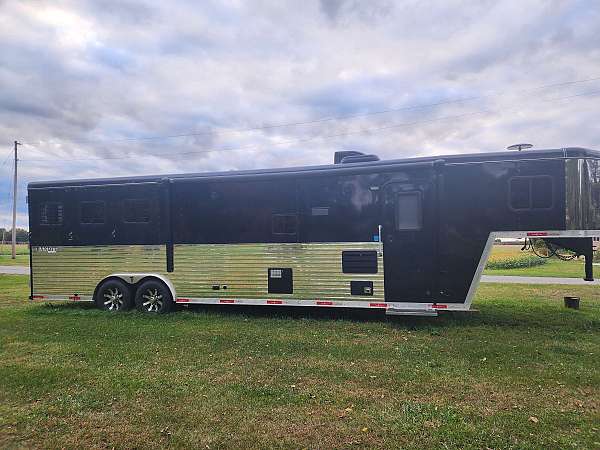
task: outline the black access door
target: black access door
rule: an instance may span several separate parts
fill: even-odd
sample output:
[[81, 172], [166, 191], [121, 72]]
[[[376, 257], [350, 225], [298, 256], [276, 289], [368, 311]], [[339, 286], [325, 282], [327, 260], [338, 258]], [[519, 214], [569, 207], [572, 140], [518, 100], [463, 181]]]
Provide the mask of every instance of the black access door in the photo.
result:
[[431, 176], [409, 182], [391, 182], [384, 186], [383, 193], [383, 221], [382, 236], [384, 252], [385, 284], [385, 293], [386, 301], [412, 302], [424, 302], [431, 301], [434, 294], [436, 270], [435, 211], [436, 200], [434, 180]]

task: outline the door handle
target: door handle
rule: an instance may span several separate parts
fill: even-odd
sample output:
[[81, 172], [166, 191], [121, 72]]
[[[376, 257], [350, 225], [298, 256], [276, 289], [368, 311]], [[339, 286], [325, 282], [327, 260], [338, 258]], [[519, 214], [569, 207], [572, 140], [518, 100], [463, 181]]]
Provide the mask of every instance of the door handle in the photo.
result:
[[383, 254], [383, 249], [382, 230], [382, 225], [378, 225], [378, 237], [379, 245], [378, 256], [382, 256]]

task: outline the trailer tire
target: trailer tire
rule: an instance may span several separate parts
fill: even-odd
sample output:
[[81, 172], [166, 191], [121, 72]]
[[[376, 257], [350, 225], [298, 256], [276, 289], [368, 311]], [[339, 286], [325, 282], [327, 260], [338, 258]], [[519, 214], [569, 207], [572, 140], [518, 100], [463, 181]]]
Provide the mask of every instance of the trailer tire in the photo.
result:
[[165, 314], [172, 311], [174, 307], [174, 304], [171, 293], [167, 286], [161, 281], [155, 279], [151, 279], [144, 282], [138, 287], [135, 297], [135, 303], [138, 310], [145, 313]]
[[133, 300], [130, 286], [118, 279], [108, 279], [100, 284], [97, 290], [95, 298], [95, 302], [98, 308], [111, 312], [119, 312], [129, 310], [133, 305]]

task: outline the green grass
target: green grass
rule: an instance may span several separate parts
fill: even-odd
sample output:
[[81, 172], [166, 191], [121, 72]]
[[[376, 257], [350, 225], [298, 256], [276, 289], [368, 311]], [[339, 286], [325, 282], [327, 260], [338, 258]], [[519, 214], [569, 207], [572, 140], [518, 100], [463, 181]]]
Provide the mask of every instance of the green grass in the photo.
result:
[[[551, 277], [584, 278], [585, 273], [583, 261], [562, 261], [551, 257], [544, 265], [524, 268], [506, 269], [486, 269], [485, 274], [490, 275], [530, 276]], [[598, 276], [600, 276], [600, 267], [594, 265], [594, 272], [598, 272]]]
[[4, 245], [0, 245], [0, 266], [5, 265], [16, 265], [29, 266], [29, 250], [27, 244], [17, 244], [16, 251], [16, 259], [13, 260], [11, 257], [11, 245], [5, 243]]
[[10, 255], [0, 255], [0, 266], [11, 266], [15, 265], [20, 266], [29, 266], [29, 255], [17, 254], [15, 259], [12, 259]]
[[[488, 266], [484, 272], [487, 275], [530, 276], [584, 278], [584, 259], [579, 260], [563, 261], [553, 256], [552, 258], [545, 260], [545, 264], [529, 267], [525, 267], [506, 269], [493, 269]], [[520, 251], [520, 246], [508, 245], [495, 245], [488, 261], [493, 262], [509, 260], [514, 260], [518, 258], [525, 259], [531, 257], [532, 253]], [[600, 266], [594, 266], [595, 271], [600, 270]]]
[[[133, 312], [113, 316], [83, 304], [43, 304], [27, 302], [27, 276], [0, 276], [0, 447], [123, 447], [156, 448], [167, 446], [207, 448], [374, 448], [592, 448], [600, 446], [599, 426], [600, 420], [600, 293], [594, 287], [519, 287], [488, 284], [482, 287], [476, 301], [477, 314], [423, 319], [391, 319], [365, 312], [208, 308], [181, 311], [164, 317], [150, 317]], [[582, 296], [582, 310], [565, 310], [560, 303], [565, 294]]]

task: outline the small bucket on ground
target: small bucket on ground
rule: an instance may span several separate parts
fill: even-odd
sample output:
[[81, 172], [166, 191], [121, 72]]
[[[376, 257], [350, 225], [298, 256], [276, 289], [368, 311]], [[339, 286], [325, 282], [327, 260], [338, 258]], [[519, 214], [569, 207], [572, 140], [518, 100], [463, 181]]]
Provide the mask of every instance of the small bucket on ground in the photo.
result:
[[580, 297], [566, 296], [564, 298], [564, 306], [567, 308], [575, 309], [579, 309], [580, 301]]

